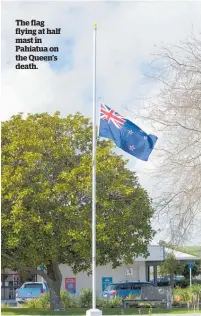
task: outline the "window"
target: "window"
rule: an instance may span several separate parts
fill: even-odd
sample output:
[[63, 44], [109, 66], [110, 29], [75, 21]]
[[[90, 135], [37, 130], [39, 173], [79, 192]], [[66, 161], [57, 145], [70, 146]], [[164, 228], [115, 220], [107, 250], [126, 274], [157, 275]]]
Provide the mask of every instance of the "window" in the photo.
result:
[[144, 283], [143, 282], [142, 287], [149, 287], [150, 289], [156, 286], [154, 285], [156, 284], [151, 283]]
[[123, 284], [119, 284], [117, 288], [117, 290], [127, 290], [131, 288], [131, 284], [129, 283], [125, 283]]
[[114, 290], [116, 289], [118, 285], [114, 284], [112, 284], [108, 286], [105, 290], [105, 291], [109, 291]]
[[24, 288], [37, 288], [42, 289], [43, 288], [42, 284], [36, 283], [29, 283], [25, 284]]
[[133, 283], [131, 289], [134, 290], [141, 290], [142, 284], [138, 283]]
[[45, 281], [44, 284], [47, 291], [48, 289], [48, 285]]

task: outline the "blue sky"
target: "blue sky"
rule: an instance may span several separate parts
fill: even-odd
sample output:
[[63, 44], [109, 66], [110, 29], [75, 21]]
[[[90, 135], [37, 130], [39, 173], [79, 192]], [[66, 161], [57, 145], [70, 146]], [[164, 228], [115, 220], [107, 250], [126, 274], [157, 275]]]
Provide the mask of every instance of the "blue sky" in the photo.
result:
[[[11, 2], [2, 2], [2, 103], [4, 107], [2, 113], [3, 120], [18, 112], [38, 112], [47, 111], [52, 113], [58, 110], [64, 115], [78, 111], [90, 117], [92, 116], [92, 59], [93, 25], [96, 21], [98, 26], [97, 41], [97, 103], [100, 101], [104, 102], [132, 120], [136, 119], [131, 110], [140, 108], [144, 99], [158, 92], [159, 86], [155, 83], [147, 82], [143, 74], [151, 71], [150, 65], [153, 55], [162, 44], [177, 44], [190, 35], [193, 26], [195, 34], [201, 30], [201, 22], [200, 18], [201, 2], [182, 2], [178, 1], [172, 2], [146, 2], [124, 1], [120, 2], [106, 1], [93, 2], [43, 1], [33, 1]], [[46, 46], [59, 46], [58, 61], [53, 63], [40, 63], [38, 71], [20, 71], [15, 69], [15, 19], [19, 17], [26, 20], [34, 19], [44, 20], [47, 28], [62, 28], [61, 36], [44, 35], [43, 41]], [[151, 160], [148, 165], [135, 159], [129, 162], [129, 167], [137, 170], [142, 184], [151, 192], [153, 191], [152, 178], [144, 175], [144, 171], [151, 168], [157, 153], [153, 153]], [[145, 122], [137, 120], [136, 123], [149, 133], [154, 133]], [[127, 111], [126, 106], [131, 111]]]
[[[7, 2], [3, 4], [2, 27], [6, 30], [3, 34], [3, 61], [2, 65], [5, 85], [5, 91], [12, 91], [12, 97], [5, 93], [4, 101], [6, 105], [5, 117], [8, 117], [11, 113], [24, 110], [28, 106], [34, 111], [34, 104], [36, 99], [40, 109], [44, 107], [44, 100], [41, 96], [40, 87], [41, 85], [45, 94], [50, 96], [50, 111], [66, 108], [63, 104], [63, 98], [58, 98], [58, 90], [73, 105], [68, 107], [69, 112], [77, 109], [90, 115], [90, 111], [86, 111], [86, 103], [90, 102], [90, 97], [92, 86], [92, 31], [94, 22], [98, 23], [97, 50], [97, 91], [104, 101], [119, 110], [124, 109], [124, 104], [130, 108], [138, 106], [137, 98], [146, 97], [153, 89], [153, 85], [145, 85], [146, 80], [143, 74], [150, 71], [150, 62], [153, 54], [157, 51], [155, 45], [160, 46], [162, 42], [174, 44], [183, 39], [190, 34], [193, 23], [195, 29], [199, 29], [199, 3], [190, 4], [186, 3], [162, 3], [116, 2], [53, 2], [42, 2], [14, 2]], [[12, 68], [15, 64], [14, 55], [14, 21], [17, 15], [28, 20], [34, 18], [45, 21], [47, 27], [51, 28], [62, 27], [61, 36], [44, 35], [44, 44], [50, 46], [59, 46], [58, 61], [50, 63], [40, 63], [39, 70], [35, 73], [27, 71], [22, 74]], [[38, 91], [37, 98], [27, 102], [28, 96], [33, 88]], [[38, 84], [34, 87], [27, 83], [37, 79]], [[27, 93], [22, 89], [25, 84]], [[15, 98], [15, 105], [12, 103]], [[54, 104], [57, 98], [57, 105]], [[62, 84], [58, 84], [61, 79]]]

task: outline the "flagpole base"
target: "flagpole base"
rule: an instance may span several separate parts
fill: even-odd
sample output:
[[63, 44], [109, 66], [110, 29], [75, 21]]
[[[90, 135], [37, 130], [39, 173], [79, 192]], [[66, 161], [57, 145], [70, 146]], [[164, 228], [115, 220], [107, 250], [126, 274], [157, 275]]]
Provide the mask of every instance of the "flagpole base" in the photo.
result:
[[86, 316], [102, 316], [102, 311], [98, 309], [91, 309], [86, 311]]

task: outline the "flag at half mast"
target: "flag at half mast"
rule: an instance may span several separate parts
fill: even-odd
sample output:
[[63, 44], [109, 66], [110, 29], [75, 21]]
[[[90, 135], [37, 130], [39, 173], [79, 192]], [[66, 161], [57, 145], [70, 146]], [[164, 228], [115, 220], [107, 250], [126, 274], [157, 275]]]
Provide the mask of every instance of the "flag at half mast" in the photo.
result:
[[100, 119], [99, 136], [103, 137], [108, 138], [114, 141], [117, 146], [126, 152], [139, 159], [145, 161], [147, 161], [153, 149], [158, 138], [153, 135], [147, 134], [136, 125], [116, 112], [105, 104], [101, 104], [100, 111]]

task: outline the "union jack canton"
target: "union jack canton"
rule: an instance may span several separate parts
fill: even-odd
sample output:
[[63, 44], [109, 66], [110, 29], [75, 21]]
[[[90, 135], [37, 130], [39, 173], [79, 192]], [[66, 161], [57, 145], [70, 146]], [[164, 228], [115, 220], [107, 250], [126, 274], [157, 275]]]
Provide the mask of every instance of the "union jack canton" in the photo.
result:
[[126, 121], [122, 116], [104, 104], [101, 104], [100, 115], [101, 115], [101, 119], [106, 120], [109, 124], [110, 120], [117, 128], [122, 128], [122, 126], [120, 126], [126, 122]]

